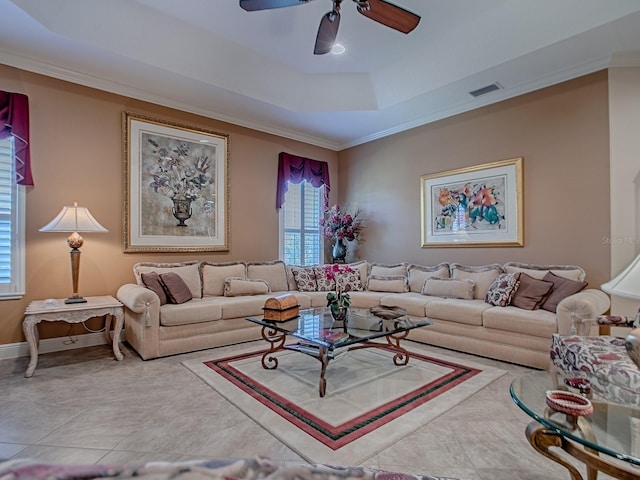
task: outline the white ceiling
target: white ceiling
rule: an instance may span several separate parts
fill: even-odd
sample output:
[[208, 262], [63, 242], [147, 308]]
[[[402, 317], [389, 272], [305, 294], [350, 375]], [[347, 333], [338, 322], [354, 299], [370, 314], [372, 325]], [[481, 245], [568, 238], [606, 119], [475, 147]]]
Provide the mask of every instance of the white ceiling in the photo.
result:
[[[331, 9], [331, 0], [316, 0], [297, 6], [257, 12], [244, 12], [234, 0], [0, 0], [0, 63], [145, 100], [337, 150], [397, 132], [614, 65], [640, 65], [640, 0], [388, 0], [423, 17], [415, 31], [406, 36], [358, 14], [352, 1], [344, 0], [338, 40], [348, 49], [344, 55], [312, 55], [319, 20]], [[498, 81], [503, 89], [474, 99], [468, 92]]]

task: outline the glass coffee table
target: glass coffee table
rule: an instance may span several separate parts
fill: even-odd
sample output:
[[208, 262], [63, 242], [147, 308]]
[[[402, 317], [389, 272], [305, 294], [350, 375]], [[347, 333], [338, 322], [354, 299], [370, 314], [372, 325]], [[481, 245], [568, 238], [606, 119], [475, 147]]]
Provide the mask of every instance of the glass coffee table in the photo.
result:
[[[376, 316], [367, 309], [351, 309], [346, 323], [334, 321], [328, 308], [302, 309], [299, 316], [287, 321], [266, 320], [261, 317], [248, 317], [247, 320], [262, 326], [262, 338], [269, 343], [269, 347], [262, 356], [262, 366], [266, 369], [275, 369], [278, 365], [278, 358], [272, 354], [279, 351], [286, 350], [296, 351], [318, 359], [321, 364], [319, 387], [319, 396], [324, 398], [326, 391], [326, 372], [329, 361], [348, 351], [364, 348], [382, 348], [394, 352], [393, 363], [398, 366], [407, 364], [411, 353], [400, 346], [400, 341], [405, 338], [411, 329], [432, 325], [429, 320], [412, 320], [408, 315], [390, 320], [386, 320]], [[288, 337], [299, 340], [294, 343], [287, 343]]]
[[[511, 397], [520, 408], [535, 420], [526, 427], [526, 436], [533, 448], [546, 457], [562, 465], [569, 470], [572, 480], [582, 480], [581, 476], [576, 467], [550, 448], [557, 446], [586, 465], [588, 480], [596, 480], [598, 470], [618, 479], [640, 479], [640, 410], [636, 407], [625, 405], [585, 389], [580, 393], [580, 385], [591, 383], [589, 374], [583, 373], [557, 373], [557, 385], [553, 385], [551, 372], [537, 372], [532, 374], [525, 375], [513, 381], [510, 388]], [[547, 404], [547, 393], [551, 390], [564, 390], [581, 395], [589, 400], [593, 407], [593, 413], [585, 416], [566, 414], [550, 408]], [[612, 457], [618, 460], [613, 462]]]

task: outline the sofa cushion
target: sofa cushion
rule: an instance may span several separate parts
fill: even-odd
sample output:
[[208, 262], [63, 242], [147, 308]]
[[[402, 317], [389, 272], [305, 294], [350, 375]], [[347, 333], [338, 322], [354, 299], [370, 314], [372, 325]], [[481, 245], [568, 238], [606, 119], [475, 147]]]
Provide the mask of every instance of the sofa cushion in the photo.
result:
[[498, 274], [504, 273], [502, 266], [497, 264], [492, 264], [480, 266], [470, 266], [454, 263], [450, 265], [450, 267], [452, 273], [451, 277], [458, 280], [467, 279], [475, 282], [474, 294], [473, 298], [484, 300], [486, 293]]
[[542, 280], [553, 282], [552, 290], [545, 300], [541, 307], [541, 308], [555, 313], [557, 309], [558, 304], [565, 298], [581, 291], [588, 285], [587, 282], [571, 280], [554, 274], [553, 272], [549, 271]]
[[239, 278], [246, 278], [246, 264], [243, 262], [235, 262], [217, 263], [204, 261], [200, 266], [200, 272], [202, 280], [203, 290], [203, 296], [224, 296], [224, 285], [225, 279], [230, 277]]
[[407, 263], [390, 264], [374, 263], [369, 264], [369, 269], [368, 276], [408, 276], [407, 267]]
[[434, 266], [425, 266], [413, 264], [408, 265], [407, 269], [408, 273], [409, 290], [412, 292], [421, 293], [426, 279], [429, 278], [449, 278], [450, 276], [449, 263], [441, 263]]
[[160, 306], [168, 303], [167, 295], [160, 281], [159, 274], [156, 272], [141, 273], [141, 279], [145, 287], [153, 291], [158, 297], [160, 301]]
[[302, 292], [317, 291], [318, 289], [316, 278], [315, 267], [313, 266], [301, 267], [303, 266], [292, 266], [288, 268], [292, 273], [296, 286], [297, 290]]
[[457, 280], [448, 278], [444, 279], [434, 278], [426, 278], [421, 294], [430, 296], [446, 298], [463, 299], [469, 300], [473, 299], [475, 282], [467, 279]]
[[224, 288], [224, 296], [229, 297], [253, 295], [265, 294], [270, 292], [269, 285], [265, 280], [256, 280], [231, 277], [225, 279]]
[[286, 268], [285, 263], [279, 260], [268, 262], [251, 262], [247, 263], [247, 278], [265, 280], [269, 285], [272, 292], [287, 291], [288, 287]]
[[371, 291], [401, 293], [409, 291], [407, 276], [397, 275], [391, 275], [387, 276], [379, 275], [370, 275], [368, 279], [367, 290]]
[[394, 293], [386, 294], [380, 299], [380, 305], [387, 307], [401, 307], [407, 311], [408, 315], [418, 317], [426, 317], [426, 304], [439, 298], [435, 297], [428, 297], [419, 293], [411, 292], [398, 294]]
[[504, 307], [492, 307], [486, 310], [483, 314], [483, 324], [485, 328], [502, 330], [537, 337], [550, 338], [552, 334], [557, 332], [557, 326], [556, 315], [550, 312], [542, 310], [524, 310], [520, 308], [512, 306]]
[[194, 299], [191, 301], [180, 305], [174, 304], [167, 304], [161, 307], [160, 312], [160, 325], [165, 326], [189, 325], [188, 324], [209, 322], [222, 319], [222, 310], [221, 305], [218, 305], [208, 299]]
[[514, 262], [509, 262], [504, 264], [504, 270], [508, 273], [514, 273], [523, 272], [536, 279], [543, 279], [547, 272], [551, 271], [556, 275], [573, 280], [580, 281], [584, 281], [586, 274], [584, 270], [581, 267], [572, 265], [539, 265]]
[[237, 297], [225, 297], [223, 301], [217, 300], [220, 304], [222, 308], [222, 319], [239, 318], [244, 318], [251, 316], [262, 317], [264, 304], [267, 299], [271, 297], [269, 294], [265, 295], [243, 296]]
[[441, 298], [427, 303], [425, 308], [428, 319], [437, 319], [469, 325], [482, 326], [482, 316], [485, 311], [491, 308], [497, 308], [489, 305], [482, 300], [440, 299]]
[[159, 275], [159, 279], [166, 293], [168, 303], [179, 304], [192, 300], [193, 296], [187, 285], [177, 273], [171, 272], [165, 272], [160, 274]]
[[525, 273], [519, 273], [519, 285], [511, 301], [511, 304], [517, 307], [528, 310], [535, 310], [539, 309], [553, 288], [553, 282], [536, 279]]
[[187, 261], [189, 262], [169, 263], [159, 263], [143, 262], [135, 264], [133, 268], [138, 285], [144, 286], [141, 276], [142, 273], [155, 272], [159, 274], [170, 271], [179, 275], [189, 288], [193, 298], [201, 298], [202, 292], [199, 268], [200, 261]]
[[506, 273], [504, 274], [499, 274], [489, 288], [485, 297], [485, 302], [491, 305], [504, 307], [510, 304], [513, 297], [519, 285], [519, 273], [510, 274]]

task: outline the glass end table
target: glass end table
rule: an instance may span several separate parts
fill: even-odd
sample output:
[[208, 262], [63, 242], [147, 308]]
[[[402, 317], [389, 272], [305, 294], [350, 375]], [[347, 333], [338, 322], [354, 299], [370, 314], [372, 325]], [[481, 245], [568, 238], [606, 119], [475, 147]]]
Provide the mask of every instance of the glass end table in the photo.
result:
[[[326, 391], [326, 371], [329, 361], [348, 351], [364, 348], [383, 348], [394, 352], [393, 363], [398, 366], [407, 364], [411, 353], [400, 346], [400, 341], [407, 336], [410, 330], [432, 324], [427, 320], [413, 320], [408, 315], [388, 320], [376, 316], [367, 309], [350, 308], [347, 322], [334, 321], [328, 308], [301, 309], [299, 316], [285, 322], [269, 320], [259, 317], [248, 317], [247, 320], [262, 326], [262, 338], [269, 343], [269, 347], [262, 356], [262, 366], [266, 369], [275, 369], [278, 365], [278, 359], [272, 354], [284, 350], [292, 350], [311, 356], [319, 360], [321, 364], [319, 387], [319, 396], [324, 398]], [[287, 343], [288, 336], [297, 339], [297, 343]], [[373, 341], [377, 339], [386, 341]]]
[[[578, 388], [572, 388], [566, 383], [574, 383], [571, 379], [582, 378], [581, 382], [590, 381], [590, 375], [583, 372], [536, 372], [518, 378], [510, 385], [510, 394], [515, 404], [535, 420], [526, 427], [526, 436], [533, 448], [546, 457], [562, 465], [569, 470], [572, 480], [583, 480], [575, 466], [550, 448], [557, 446], [586, 465], [588, 480], [596, 480], [598, 470], [618, 479], [640, 479], [640, 430], [640, 409], [619, 403], [603, 397], [585, 392], [584, 396], [589, 399], [593, 407], [593, 414], [586, 416], [575, 416], [559, 412], [550, 408], [546, 401], [548, 390], [566, 390], [578, 394]], [[553, 375], [557, 375], [557, 386], [553, 381]], [[611, 457], [616, 458], [618, 462], [612, 461]]]

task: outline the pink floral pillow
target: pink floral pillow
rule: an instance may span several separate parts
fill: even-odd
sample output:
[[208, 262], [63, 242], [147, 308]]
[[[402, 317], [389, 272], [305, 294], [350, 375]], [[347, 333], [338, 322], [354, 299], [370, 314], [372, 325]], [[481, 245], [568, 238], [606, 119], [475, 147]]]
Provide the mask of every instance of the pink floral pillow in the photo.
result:
[[337, 274], [335, 280], [336, 280], [337, 288], [341, 291], [345, 292], [354, 291], [362, 291], [364, 290], [359, 271], [353, 271], [349, 272], [344, 272]]
[[334, 291], [336, 288], [336, 284], [335, 279], [333, 275], [326, 275], [324, 268], [322, 266], [318, 266], [314, 268], [316, 277], [317, 287], [317, 291]]
[[489, 287], [485, 296], [485, 302], [492, 305], [504, 307], [509, 305], [519, 285], [519, 273], [514, 274], [499, 274]]
[[291, 271], [295, 280], [298, 290], [302, 292], [306, 292], [317, 291], [318, 287], [316, 279], [316, 271], [315, 267], [295, 267], [291, 266]]

